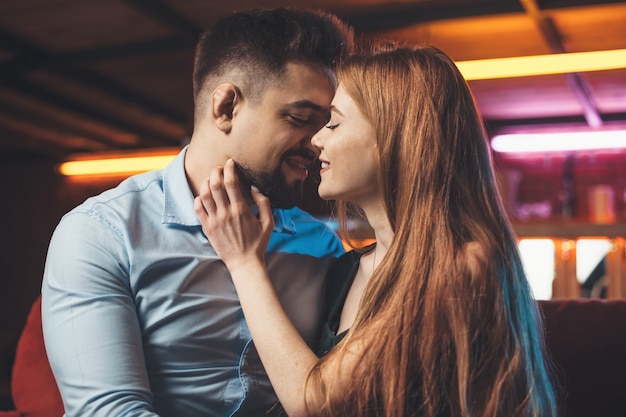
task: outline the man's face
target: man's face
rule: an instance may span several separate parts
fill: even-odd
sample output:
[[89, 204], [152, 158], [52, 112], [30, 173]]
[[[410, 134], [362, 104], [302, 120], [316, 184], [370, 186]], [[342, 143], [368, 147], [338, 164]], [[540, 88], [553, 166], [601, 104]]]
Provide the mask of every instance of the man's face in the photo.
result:
[[302, 185], [308, 174], [307, 166], [316, 160], [319, 151], [310, 144], [311, 137], [328, 121], [330, 104], [334, 93], [334, 88], [328, 73], [314, 66], [300, 63], [290, 63], [287, 67], [286, 75], [282, 81], [271, 83], [259, 100], [253, 103], [247, 100], [234, 116], [235, 122], [232, 129], [233, 147], [231, 155], [237, 166], [241, 178], [245, 185], [249, 184], [254, 185], [270, 199], [273, 207], [285, 208], [294, 207], [302, 198]]

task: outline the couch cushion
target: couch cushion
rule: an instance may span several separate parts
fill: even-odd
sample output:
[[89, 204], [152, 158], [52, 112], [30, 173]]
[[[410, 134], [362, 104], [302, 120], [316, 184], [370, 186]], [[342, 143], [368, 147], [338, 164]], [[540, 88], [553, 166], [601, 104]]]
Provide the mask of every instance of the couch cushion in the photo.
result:
[[558, 369], [561, 382], [565, 391], [562, 395], [564, 399], [564, 417], [626, 417], [626, 300], [575, 299], [573, 300], [560, 300], [540, 301], [539, 305], [544, 314], [548, 349], [554, 362]]
[[27, 319], [27, 322], [18, 343], [12, 377], [12, 389], [13, 399], [17, 410], [25, 417], [59, 417], [63, 415], [63, 407], [59, 392], [50, 367], [48, 361], [44, 345], [41, 320], [41, 301], [39, 297], [32, 307]]

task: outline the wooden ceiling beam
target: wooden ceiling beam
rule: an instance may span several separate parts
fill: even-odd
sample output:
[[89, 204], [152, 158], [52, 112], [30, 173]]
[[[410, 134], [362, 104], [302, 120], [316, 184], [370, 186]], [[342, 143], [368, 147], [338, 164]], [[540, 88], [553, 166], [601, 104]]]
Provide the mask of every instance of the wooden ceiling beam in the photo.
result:
[[[570, 116], [542, 117], [519, 119], [486, 119], [485, 124], [491, 134], [502, 132], [504, 130], [514, 130], [518, 128], [526, 128], [530, 127], [535, 128], [542, 126], [550, 127], [563, 126], [583, 126], [587, 125], [586, 118], [582, 115], [574, 115]], [[603, 113], [603, 122], [607, 125], [619, 126], [621, 128], [626, 128], [626, 112], [621, 112], [617, 113]]]
[[329, 9], [354, 27], [356, 31], [364, 32], [389, 30], [421, 23], [439, 20], [520, 12], [524, 11], [516, 0], [485, 0], [476, 5], [476, 1], [470, 2], [466, 0], [458, 0], [452, 5], [450, 1], [442, 2], [432, 1], [428, 2], [420, 1], [415, 2], [389, 3], [372, 6], [360, 6], [353, 8], [343, 8], [339, 5]]
[[[194, 45], [177, 38], [165, 38], [105, 47], [73, 52], [61, 53], [50, 56], [35, 55], [25, 59], [16, 59], [10, 62], [4, 63], [0, 69], [0, 77], [5, 76], [14, 76], [37, 69], [51, 69], [73, 65], [89, 64], [97, 62], [130, 58], [134, 59], [140, 56], [179, 51], [193, 50]], [[0, 28], [0, 40], [3, 36]]]
[[[146, 135], [133, 131], [111, 127], [111, 124], [103, 123], [101, 119], [85, 113], [83, 108], [70, 100], [56, 95], [39, 86], [31, 85], [23, 81], [17, 81], [13, 88], [5, 87], [0, 87], [1, 98], [0, 103], [0, 109], [3, 115], [31, 125], [52, 131], [60, 131], [64, 137], [70, 139], [74, 137], [86, 137], [106, 149], [126, 149], [159, 146], [172, 146], [178, 144], [179, 140], [161, 141], [155, 141], [151, 135]], [[66, 106], [59, 105], [60, 102]]]
[[[172, 138], [166, 137], [160, 137], [152, 132], [146, 132], [134, 125], [113, 116], [103, 114], [101, 109], [90, 108], [83, 103], [79, 103], [42, 86], [34, 84], [24, 80], [16, 79], [2, 86], [6, 89], [12, 90], [41, 102], [43, 106], [53, 106], [66, 112], [71, 113], [82, 119], [86, 119], [108, 127], [108, 129], [135, 135], [141, 139], [141, 143], [136, 146], [169, 146], [173, 145]], [[108, 139], [110, 146], [127, 147], [127, 144], [117, 142], [113, 136]]]
[[66, 67], [60, 74], [73, 80], [79, 82], [91, 88], [97, 88], [116, 99], [127, 102], [134, 106], [143, 108], [146, 112], [151, 113], [158, 117], [168, 120], [171, 124], [185, 125], [187, 119], [180, 113], [164, 107], [156, 103], [154, 99], [146, 97], [114, 82], [110, 79], [97, 73], [89, 72], [76, 68]]
[[623, 3], [623, 0], [575, 0], [577, 1], [569, 0], [539, 0], [541, 9], [544, 10], [576, 7], [593, 6]]
[[195, 44], [202, 30], [193, 23], [180, 15], [172, 8], [168, 6], [161, 1], [157, 0], [123, 0], [123, 1], [141, 11], [153, 19], [158, 21], [167, 26], [176, 33], [181, 38], [188, 42]]
[[0, 114], [0, 130], [7, 132], [13, 132], [13, 135], [3, 135], [3, 137], [11, 137], [11, 144], [19, 144], [23, 141], [27, 141], [27, 145], [36, 145], [36, 149], [42, 147], [51, 151], [55, 148], [60, 151], [55, 152], [55, 156], [61, 156], [64, 154], [76, 152], [94, 151], [113, 150], [113, 148], [87, 137], [70, 134], [64, 134], [57, 131], [10, 116], [4, 113]]
[[0, 145], [4, 151], [0, 155], [0, 164], [7, 162], [13, 163], [25, 160], [41, 159], [48, 160], [61, 160], [64, 156], [68, 154], [68, 150], [55, 142], [44, 141], [39, 137], [35, 137], [22, 131], [17, 131], [5, 126], [0, 121]]
[[[567, 73], [565, 77], [567, 84], [576, 96], [582, 107], [584, 116], [588, 125], [595, 128], [602, 126], [603, 121], [597, 106], [593, 98], [592, 87], [585, 77], [579, 73]], [[552, 53], [561, 53], [568, 52], [562, 40], [562, 37], [552, 18], [543, 12], [540, 8], [536, 0], [519, 0], [525, 11], [535, 22]]]
[[[39, 69], [42, 62], [46, 69], [73, 80], [84, 84], [93, 88], [97, 88], [116, 99], [128, 102], [173, 123], [184, 125], [187, 121], [182, 114], [160, 105], [153, 100], [118, 84], [105, 76], [83, 69], [72, 66], [70, 62], [63, 61], [53, 54], [48, 53], [14, 35], [0, 29], [0, 44], [16, 57], [8, 63], [4, 63], [2, 68], [11, 68], [14, 62], [22, 63], [33, 70]], [[23, 71], [7, 70], [0, 69], [0, 84], [9, 87], [18, 79], [26, 75]], [[104, 118], [102, 114], [98, 116]]]

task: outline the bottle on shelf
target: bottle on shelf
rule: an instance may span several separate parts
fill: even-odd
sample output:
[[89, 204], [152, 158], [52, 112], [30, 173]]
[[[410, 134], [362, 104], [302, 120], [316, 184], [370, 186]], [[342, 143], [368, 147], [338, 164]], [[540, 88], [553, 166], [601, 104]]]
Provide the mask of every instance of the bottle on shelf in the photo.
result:
[[574, 184], [574, 178], [573, 171], [574, 159], [573, 155], [569, 155], [564, 159], [561, 187], [558, 195], [560, 211], [560, 214], [563, 219], [572, 219], [575, 215], [575, 210], [576, 198]]

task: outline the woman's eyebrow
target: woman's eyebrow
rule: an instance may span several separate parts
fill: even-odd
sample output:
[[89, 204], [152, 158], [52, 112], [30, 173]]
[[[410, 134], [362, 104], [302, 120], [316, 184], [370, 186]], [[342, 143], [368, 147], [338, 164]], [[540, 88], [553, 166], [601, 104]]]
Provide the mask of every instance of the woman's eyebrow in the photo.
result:
[[341, 111], [336, 107], [333, 105], [331, 105], [331, 112], [334, 112], [341, 116], [344, 116], [345, 117]]

